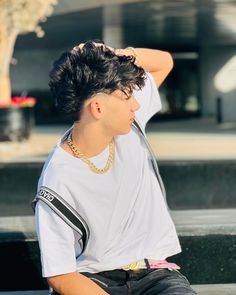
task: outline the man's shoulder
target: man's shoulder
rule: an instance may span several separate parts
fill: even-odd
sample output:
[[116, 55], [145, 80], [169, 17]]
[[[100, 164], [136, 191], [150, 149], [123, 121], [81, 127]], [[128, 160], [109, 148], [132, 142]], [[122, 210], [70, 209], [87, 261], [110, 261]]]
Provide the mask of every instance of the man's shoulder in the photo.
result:
[[52, 178], [56, 180], [61, 178], [62, 176], [62, 171], [65, 169], [66, 163], [65, 159], [64, 159], [59, 150], [59, 145], [55, 146], [48, 156], [44, 164], [41, 174], [41, 178], [45, 179], [46, 178], [52, 179], [50, 178]]

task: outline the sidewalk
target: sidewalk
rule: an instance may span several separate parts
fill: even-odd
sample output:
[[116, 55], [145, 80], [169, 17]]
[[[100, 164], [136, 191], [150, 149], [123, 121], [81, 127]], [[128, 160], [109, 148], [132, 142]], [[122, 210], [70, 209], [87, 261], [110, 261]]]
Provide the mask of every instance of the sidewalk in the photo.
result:
[[192, 120], [187, 120], [175, 122], [165, 122], [150, 124], [147, 129], [147, 135], [159, 160], [187, 160], [230, 159], [236, 159], [236, 122], [232, 123], [216, 124], [214, 120], [206, 119], [196, 119]]
[[[226, 123], [218, 125], [213, 120], [207, 119], [194, 119], [168, 122], [152, 122], [147, 125], [147, 135], [154, 150], [159, 160], [186, 160], [195, 159], [199, 160], [212, 159], [232, 159], [236, 160], [236, 123]], [[0, 162], [27, 161], [40, 161], [44, 160], [52, 148], [69, 126], [60, 125], [54, 126], [35, 126], [29, 140], [21, 143], [13, 142], [0, 142]]]

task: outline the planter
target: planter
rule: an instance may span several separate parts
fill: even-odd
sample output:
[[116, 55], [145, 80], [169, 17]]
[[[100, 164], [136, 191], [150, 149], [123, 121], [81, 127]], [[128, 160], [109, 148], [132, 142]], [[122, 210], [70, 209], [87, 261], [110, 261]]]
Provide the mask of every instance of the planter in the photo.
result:
[[11, 107], [0, 108], [0, 141], [22, 141], [28, 139], [30, 135], [32, 127], [34, 124], [34, 107], [29, 107], [9, 106]]

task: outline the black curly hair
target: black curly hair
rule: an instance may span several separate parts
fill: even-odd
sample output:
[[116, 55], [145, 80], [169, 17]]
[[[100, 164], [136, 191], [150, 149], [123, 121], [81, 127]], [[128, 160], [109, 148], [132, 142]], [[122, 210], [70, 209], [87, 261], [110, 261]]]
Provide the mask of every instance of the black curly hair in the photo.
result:
[[114, 52], [104, 45], [98, 45], [94, 43], [104, 43], [99, 40], [88, 40], [82, 48], [76, 47], [71, 51], [63, 53], [58, 60], [56, 60], [50, 73], [50, 80], [49, 85], [57, 107], [60, 112], [73, 121], [77, 121], [80, 119], [81, 111], [83, 107], [84, 101], [90, 98], [101, 91], [109, 94], [119, 89], [119, 90], [132, 92], [135, 87], [141, 89], [144, 85], [144, 81], [146, 77], [144, 69], [134, 64], [136, 59], [132, 56], [116, 55]]

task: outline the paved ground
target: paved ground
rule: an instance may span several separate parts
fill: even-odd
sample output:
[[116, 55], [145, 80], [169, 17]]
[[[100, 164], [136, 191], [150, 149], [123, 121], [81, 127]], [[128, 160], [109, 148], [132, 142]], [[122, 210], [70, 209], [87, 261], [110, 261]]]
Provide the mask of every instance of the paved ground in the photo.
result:
[[218, 125], [214, 120], [209, 120], [199, 119], [197, 120], [188, 120], [176, 122], [165, 122], [157, 124], [150, 124], [147, 130], [149, 139], [159, 159], [163, 160], [182, 159], [236, 159], [236, 123], [226, 123]]
[[[208, 119], [187, 120], [167, 122], [157, 122], [149, 123], [147, 130], [147, 134], [150, 141], [157, 156], [161, 160], [188, 159], [236, 159], [236, 122], [232, 123], [216, 124], [214, 120]], [[58, 126], [35, 126], [29, 140], [21, 143], [9, 142], [0, 142], [0, 162], [19, 161], [44, 160], [46, 156], [64, 132], [69, 127], [64, 125]]]

